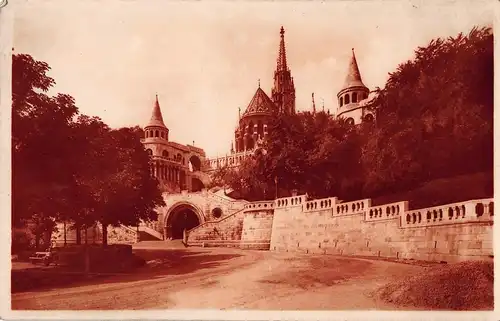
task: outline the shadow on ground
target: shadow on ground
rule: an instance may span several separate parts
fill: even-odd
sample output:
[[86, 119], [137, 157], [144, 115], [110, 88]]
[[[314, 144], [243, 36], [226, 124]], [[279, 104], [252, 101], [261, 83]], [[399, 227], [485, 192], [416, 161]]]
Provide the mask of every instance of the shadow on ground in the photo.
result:
[[179, 249], [171, 250], [167, 249], [157, 250], [149, 250], [135, 249], [134, 254], [146, 260], [146, 265], [142, 267], [132, 270], [128, 273], [98, 273], [87, 275], [81, 272], [68, 270], [67, 268], [51, 266], [47, 267], [33, 265], [24, 263], [22, 267], [13, 268], [11, 271], [11, 293], [31, 291], [46, 291], [52, 289], [85, 285], [131, 282], [140, 280], [160, 278], [167, 276], [171, 276], [187, 274], [206, 269], [212, 269], [223, 266], [230, 260], [241, 256], [241, 254], [234, 253], [220, 254], [214, 254], [207, 251], [183, 250]]
[[366, 260], [360, 260], [353, 258], [339, 258], [331, 256], [304, 258], [299, 259], [289, 259], [287, 263], [288, 269], [283, 273], [274, 273], [260, 280], [260, 282], [278, 285], [282, 284], [303, 289], [307, 289], [326, 286], [331, 286], [350, 279], [362, 276], [372, 267], [373, 263]]

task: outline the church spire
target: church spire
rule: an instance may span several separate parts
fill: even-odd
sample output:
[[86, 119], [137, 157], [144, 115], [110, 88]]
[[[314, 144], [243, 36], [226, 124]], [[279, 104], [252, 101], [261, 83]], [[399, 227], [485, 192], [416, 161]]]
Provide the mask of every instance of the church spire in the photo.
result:
[[151, 118], [147, 126], [153, 126], [166, 127], [164, 123], [160, 107], [158, 99], [158, 95], [156, 95], [156, 97], [153, 109]]
[[271, 98], [280, 113], [289, 114], [295, 114], [295, 89], [293, 80], [290, 69], [288, 68], [286, 54], [284, 35], [285, 31], [282, 25], [280, 32], [280, 39], [279, 50], [277, 60], [277, 66], [274, 75], [274, 85], [273, 85]]
[[284, 37], [285, 30], [284, 29], [282, 25], [281, 28], [280, 33], [281, 37], [279, 49], [279, 53], [277, 61], [277, 71], [284, 71], [288, 70], [287, 66], [286, 53]]

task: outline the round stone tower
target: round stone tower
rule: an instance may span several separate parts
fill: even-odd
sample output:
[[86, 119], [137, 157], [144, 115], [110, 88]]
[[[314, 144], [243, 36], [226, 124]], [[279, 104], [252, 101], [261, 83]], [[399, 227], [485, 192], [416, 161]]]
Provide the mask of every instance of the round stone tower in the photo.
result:
[[338, 101], [338, 108], [337, 117], [344, 117], [349, 123], [356, 124], [361, 123], [365, 115], [365, 109], [358, 103], [363, 100], [367, 99], [369, 94], [369, 90], [363, 83], [355, 56], [354, 49], [352, 49], [352, 55], [344, 85], [337, 95]]

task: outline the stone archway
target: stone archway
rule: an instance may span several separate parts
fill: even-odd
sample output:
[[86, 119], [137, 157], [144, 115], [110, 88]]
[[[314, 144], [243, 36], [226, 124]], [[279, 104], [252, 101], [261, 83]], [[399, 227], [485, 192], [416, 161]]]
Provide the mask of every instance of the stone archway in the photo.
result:
[[202, 166], [200, 158], [196, 155], [192, 155], [189, 159], [189, 167], [191, 172], [196, 172], [201, 170], [201, 166]]
[[184, 230], [188, 231], [189, 230], [203, 223], [203, 220], [198, 209], [197, 210], [194, 206], [187, 203], [182, 203], [177, 205], [176, 205], [171, 209], [167, 215], [164, 223], [165, 233], [165, 239], [183, 239]]

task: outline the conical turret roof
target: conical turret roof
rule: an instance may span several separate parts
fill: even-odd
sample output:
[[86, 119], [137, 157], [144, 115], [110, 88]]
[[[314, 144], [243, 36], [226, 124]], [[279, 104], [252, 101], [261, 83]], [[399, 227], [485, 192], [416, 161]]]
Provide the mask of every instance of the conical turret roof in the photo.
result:
[[244, 117], [249, 115], [258, 114], [270, 114], [276, 112], [276, 106], [263, 90], [259, 87], [257, 90], [249, 104], [243, 116]]
[[342, 90], [345, 89], [353, 87], [366, 87], [362, 81], [361, 75], [359, 70], [354, 51], [354, 47], [352, 50], [352, 56], [349, 64], [348, 71]]
[[158, 95], [156, 95], [156, 100], [153, 109], [151, 118], [146, 127], [153, 126], [166, 127], [164, 123], [161, 111], [158, 100]]

